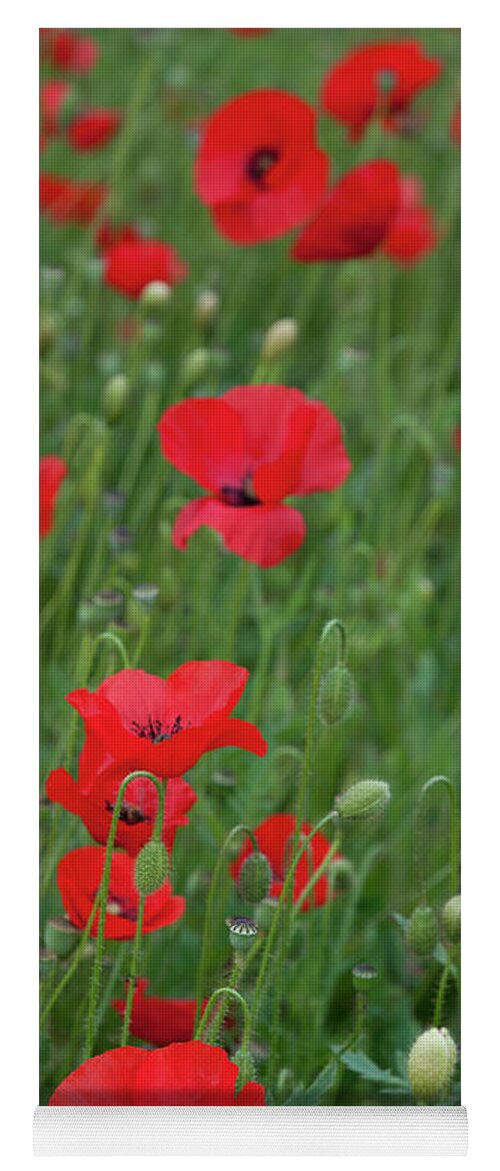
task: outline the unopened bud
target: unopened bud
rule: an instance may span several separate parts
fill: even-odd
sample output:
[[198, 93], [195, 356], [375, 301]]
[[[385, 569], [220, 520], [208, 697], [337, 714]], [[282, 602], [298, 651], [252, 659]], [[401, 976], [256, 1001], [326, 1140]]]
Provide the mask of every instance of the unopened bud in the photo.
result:
[[269, 892], [273, 878], [271, 865], [268, 858], [262, 853], [255, 851], [246, 857], [242, 864], [238, 879], [238, 889], [243, 900], [253, 904], [259, 904], [265, 899]]
[[44, 939], [46, 949], [60, 959], [64, 959], [70, 956], [78, 944], [81, 938], [81, 933], [69, 920], [64, 917], [58, 917], [48, 921], [45, 928]]
[[448, 900], [442, 910], [441, 915], [444, 929], [447, 937], [450, 942], [455, 943], [459, 941], [461, 929], [461, 896], [457, 895]]
[[353, 702], [353, 685], [351, 675], [347, 667], [340, 665], [329, 670], [321, 681], [318, 694], [318, 713], [323, 723], [327, 726], [332, 726], [346, 719], [351, 710]]
[[183, 363], [182, 374], [183, 383], [187, 387], [199, 381], [207, 372], [209, 365], [210, 357], [207, 350], [200, 347], [187, 355]]
[[439, 934], [437, 918], [432, 908], [428, 907], [417, 907], [413, 912], [409, 920], [407, 930], [407, 942], [417, 956], [430, 956], [434, 951], [439, 939]]
[[270, 930], [276, 911], [277, 899], [268, 897], [261, 902], [256, 908], [255, 915], [255, 919], [257, 927], [266, 934]]
[[154, 309], [162, 306], [167, 302], [171, 294], [170, 286], [164, 282], [160, 281], [154, 281], [146, 285], [142, 291], [140, 296], [140, 300], [144, 307]]
[[151, 839], [143, 847], [137, 856], [135, 864], [135, 884], [140, 894], [149, 895], [160, 889], [168, 876], [169, 864], [168, 852], [163, 842]]
[[272, 324], [267, 331], [264, 337], [261, 353], [261, 358], [266, 361], [272, 361], [279, 357], [291, 348], [297, 338], [298, 332], [298, 326], [296, 320], [292, 318], [285, 318], [277, 321]]
[[196, 303], [195, 312], [195, 320], [198, 325], [205, 326], [211, 323], [217, 314], [219, 305], [219, 298], [217, 293], [213, 290], [205, 290], [200, 293]]
[[391, 793], [389, 785], [385, 781], [373, 779], [358, 782], [345, 792], [337, 797], [336, 804], [337, 810], [341, 817], [347, 819], [364, 819], [383, 813], [391, 798]]
[[429, 1103], [445, 1096], [448, 1091], [457, 1058], [457, 1048], [447, 1029], [438, 1029], [433, 1027], [421, 1034], [412, 1047], [408, 1057], [408, 1077], [413, 1095], [418, 1102]]
[[253, 946], [256, 937], [258, 933], [258, 929], [254, 921], [244, 916], [237, 916], [226, 919], [226, 924], [229, 930], [229, 937], [231, 945], [236, 951], [244, 951]]
[[232, 1060], [238, 1067], [239, 1072], [235, 1088], [237, 1093], [250, 1081], [254, 1081], [256, 1075], [255, 1066], [252, 1055], [247, 1048], [240, 1048], [233, 1055]]
[[109, 423], [115, 423], [122, 415], [126, 405], [129, 393], [129, 384], [125, 375], [117, 374], [108, 380], [108, 382], [104, 385], [102, 393], [102, 406], [105, 417]]

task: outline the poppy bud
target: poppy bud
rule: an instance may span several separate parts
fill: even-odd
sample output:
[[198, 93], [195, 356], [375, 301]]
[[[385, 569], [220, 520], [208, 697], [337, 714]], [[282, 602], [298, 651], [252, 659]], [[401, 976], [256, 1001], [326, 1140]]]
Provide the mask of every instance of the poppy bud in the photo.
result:
[[447, 1093], [457, 1059], [457, 1048], [447, 1029], [438, 1029], [433, 1027], [421, 1034], [412, 1047], [408, 1057], [408, 1077], [413, 1095], [417, 1101], [430, 1104]]
[[75, 949], [81, 938], [81, 933], [69, 920], [64, 917], [58, 917], [48, 921], [45, 928], [44, 939], [46, 949], [60, 959], [64, 959], [70, 956]]
[[378, 977], [378, 971], [373, 965], [366, 963], [362, 963], [355, 966], [352, 971], [353, 985], [356, 990], [364, 993], [371, 990]]
[[200, 347], [187, 355], [183, 363], [182, 374], [183, 384], [187, 387], [199, 381], [207, 372], [209, 365], [210, 357], [207, 350]]
[[226, 924], [229, 929], [229, 937], [231, 945], [236, 951], [245, 951], [252, 947], [259, 930], [253, 920], [243, 916], [237, 916], [226, 919]]
[[98, 623], [100, 620], [107, 621], [111, 621], [120, 617], [123, 611], [124, 603], [124, 596], [120, 591], [112, 589], [103, 589], [94, 595], [91, 601], [94, 607], [94, 612]]
[[430, 956], [434, 951], [439, 939], [438, 925], [436, 915], [431, 907], [417, 907], [413, 912], [409, 920], [407, 930], [407, 942], [417, 956]]
[[129, 386], [127, 378], [124, 375], [118, 374], [114, 376], [104, 385], [102, 393], [102, 408], [107, 421], [110, 423], [116, 422], [122, 416], [129, 394]]
[[140, 300], [143, 306], [148, 309], [154, 309], [163, 306], [168, 300], [171, 294], [170, 286], [165, 282], [157, 280], [151, 282], [145, 286], [140, 295]]
[[385, 781], [373, 779], [358, 782], [342, 794], [337, 797], [336, 802], [337, 810], [341, 817], [348, 819], [365, 819], [381, 813], [385, 810], [391, 798], [391, 793], [389, 785]]
[[354, 876], [354, 868], [350, 860], [343, 857], [332, 860], [329, 870], [330, 886], [332, 891], [338, 893], [345, 893], [352, 888]]
[[54, 341], [56, 336], [56, 319], [53, 313], [47, 312], [43, 312], [40, 317], [39, 332], [39, 349], [40, 355], [44, 356]]
[[347, 667], [340, 665], [329, 670], [321, 681], [319, 689], [317, 707], [318, 713], [324, 725], [332, 726], [343, 721], [349, 715], [353, 701], [353, 685], [351, 675]]
[[200, 294], [197, 300], [195, 310], [195, 320], [197, 324], [203, 327], [211, 323], [217, 314], [219, 306], [219, 298], [217, 293], [213, 290], [203, 290]]
[[257, 925], [260, 930], [266, 933], [270, 930], [275, 914], [277, 903], [276, 899], [267, 897], [256, 907], [255, 916], [255, 920]]
[[239, 1048], [232, 1057], [232, 1060], [238, 1067], [239, 1072], [236, 1084], [236, 1092], [238, 1092], [250, 1081], [255, 1081], [256, 1076], [255, 1065], [248, 1048]]
[[257, 904], [261, 903], [269, 893], [272, 881], [272, 869], [268, 858], [262, 853], [255, 851], [246, 857], [241, 868], [238, 880], [239, 893], [244, 901]]
[[298, 333], [298, 325], [294, 318], [284, 318], [273, 323], [267, 331], [264, 337], [261, 353], [261, 358], [265, 361], [273, 361], [289, 350], [296, 340]]
[[448, 900], [442, 910], [441, 915], [444, 928], [447, 937], [450, 942], [455, 943], [459, 941], [461, 928], [461, 896], [457, 895]]
[[167, 877], [169, 868], [169, 858], [167, 850], [163, 842], [152, 839], [143, 846], [137, 857], [135, 863], [135, 884], [140, 894], [149, 895], [160, 889]]
[[135, 587], [132, 592], [135, 600], [139, 605], [142, 610], [151, 610], [158, 597], [159, 591], [159, 587], [152, 583], [144, 583]]

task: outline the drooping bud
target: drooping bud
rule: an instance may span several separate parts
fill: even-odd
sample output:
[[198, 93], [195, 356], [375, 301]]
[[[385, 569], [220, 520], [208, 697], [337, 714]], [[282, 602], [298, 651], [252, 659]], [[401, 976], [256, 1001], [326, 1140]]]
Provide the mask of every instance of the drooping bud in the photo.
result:
[[336, 804], [337, 810], [340, 816], [345, 819], [354, 820], [369, 818], [382, 813], [386, 808], [391, 798], [391, 793], [389, 785], [385, 781], [373, 779], [358, 782], [342, 794], [337, 797]]
[[232, 1060], [238, 1067], [239, 1072], [235, 1088], [236, 1094], [250, 1081], [254, 1081], [256, 1076], [255, 1065], [251, 1054], [247, 1048], [239, 1048], [233, 1055]]
[[325, 726], [332, 726], [341, 722], [349, 716], [353, 703], [353, 686], [352, 677], [347, 667], [343, 665], [338, 665], [327, 672], [321, 681], [318, 694], [317, 710], [321, 720]]
[[129, 385], [128, 380], [124, 374], [116, 374], [105, 383], [102, 393], [102, 407], [105, 417], [109, 423], [113, 423], [119, 420], [122, 415], [126, 405], [129, 394]]
[[81, 938], [81, 933], [69, 920], [64, 917], [58, 917], [48, 921], [45, 928], [44, 939], [46, 949], [60, 959], [64, 959], [68, 957], [73, 953]]
[[434, 951], [439, 939], [439, 932], [437, 919], [435, 913], [431, 907], [417, 907], [413, 912], [409, 920], [407, 930], [407, 942], [415, 954], [422, 957], [431, 955]]
[[450, 942], [455, 943], [459, 941], [461, 929], [461, 896], [457, 895], [450, 898], [443, 908], [441, 914], [444, 929], [447, 937]]
[[229, 937], [231, 945], [236, 951], [244, 951], [253, 946], [256, 937], [258, 933], [258, 929], [254, 921], [244, 916], [237, 916], [226, 919], [226, 924], [229, 929]]
[[272, 883], [272, 869], [268, 858], [262, 853], [255, 851], [246, 857], [241, 867], [238, 879], [238, 889], [243, 900], [249, 903], [258, 904], [262, 902], [268, 894]]
[[356, 990], [365, 993], [372, 989], [378, 978], [378, 970], [372, 965], [368, 963], [360, 963], [354, 967], [352, 971], [353, 985]]
[[265, 361], [273, 361], [289, 350], [296, 340], [298, 333], [298, 326], [296, 320], [292, 318], [285, 318], [277, 321], [272, 324], [267, 331], [264, 337], [261, 353], [261, 358]]
[[199, 295], [196, 303], [195, 312], [195, 320], [198, 325], [204, 327], [211, 323], [217, 314], [219, 305], [219, 298], [217, 292], [208, 289], [202, 291]]
[[135, 861], [135, 884], [140, 894], [149, 895], [160, 889], [168, 876], [169, 864], [168, 852], [163, 842], [151, 839], [142, 848]]
[[413, 1095], [418, 1102], [431, 1103], [447, 1095], [457, 1058], [457, 1048], [447, 1029], [433, 1027], [422, 1033], [411, 1048], [408, 1058], [408, 1077]]
[[274, 917], [278, 900], [277, 899], [267, 897], [256, 907], [255, 914], [255, 919], [257, 927], [263, 932], [266, 933], [270, 930]]
[[345, 893], [352, 888], [354, 877], [354, 868], [352, 863], [348, 858], [340, 857], [332, 860], [328, 871], [329, 875], [330, 886], [332, 893]]
[[161, 281], [153, 281], [146, 285], [140, 294], [140, 300], [143, 306], [148, 309], [154, 309], [163, 306], [168, 300], [171, 294], [171, 289], [169, 285]]

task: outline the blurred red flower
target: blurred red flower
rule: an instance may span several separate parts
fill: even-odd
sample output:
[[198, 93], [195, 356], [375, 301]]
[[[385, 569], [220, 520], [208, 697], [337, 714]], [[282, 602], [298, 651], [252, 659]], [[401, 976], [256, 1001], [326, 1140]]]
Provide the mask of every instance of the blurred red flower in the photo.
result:
[[88, 182], [80, 182], [51, 174], [43, 173], [40, 176], [40, 203], [41, 211], [45, 213], [56, 223], [75, 223], [85, 226], [89, 225], [96, 217], [106, 199], [108, 191], [106, 185]]
[[249, 1082], [236, 1094], [237, 1067], [222, 1049], [197, 1041], [189, 1041], [150, 1051], [128, 1046], [108, 1051], [85, 1062], [62, 1082], [50, 1099], [49, 1106], [133, 1105], [176, 1106], [265, 1106], [265, 1090], [259, 1083]]
[[189, 662], [178, 668], [166, 681], [141, 670], [123, 670], [104, 680], [94, 693], [83, 689], [71, 693], [65, 698], [83, 717], [87, 734], [95, 735], [116, 762], [126, 762], [128, 772], [143, 769], [158, 777], [177, 777], [194, 766], [203, 753], [228, 745], [239, 747], [263, 757], [268, 748], [258, 729], [248, 722], [232, 717], [231, 713], [241, 696], [249, 676], [248, 671], [229, 662], [213, 660], [202, 662]]
[[[196, 1012], [196, 1000], [170, 999], [144, 994], [149, 982], [145, 979], [138, 979], [134, 990], [131, 1023], [131, 1031], [134, 1036], [142, 1040], [148, 1041], [158, 1047], [163, 1047], [176, 1042], [190, 1041], [193, 1035]], [[115, 1000], [112, 1007], [124, 1018], [126, 1000]]]
[[42, 53], [45, 59], [55, 68], [81, 74], [85, 73], [93, 68], [99, 58], [99, 46], [93, 38], [78, 36], [74, 30], [65, 29], [41, 29], [40, 33], [42, 45]]
[[44, 83], [40, 89], [40, 108], [41, 134], [47, 138], [54, 137], [63, 129], [62, 116], [66, 102], [71, 92], [71, 84], [63, 80], [51, 80]]
[[[49, 800], [59, 803], [68, 811], [80, 817], [94, 841], [104, 845], [107, 841], [119, 787], [130, 770], [125, 763], [116, 763], [95, 737], [87, 736], [80, 757], [77, 783], [65, 768], [54, 769], [47, 779], [46, 794]], [[158, 798], [155, 787], [149, 779], [139, 777], [128, 785], [116, 831], [115, 844], [134, 857], [151, 837], [157, 810]], [[181, 778], [171, 778], [167, 782], [162, 840], [169, 851], [173, 848], [177, 828], [188, 823], [187, 814], [197, 799], [196, 792]]]
[[50, 533], [53, 526], [54, 516], [58, 493], [62, 482], [68, 473], [69, 469], [65, 461], [60, 457], [53, 455], [46, 455], [40, 459], [39, 470], [39, 536], [43, 537]]
[[263, 567], [275, 566], [300, 546], [305, 538], [305, 523], [300, 512], [281, 503], [285, 497], [335, 489], [343, 483], [351, 468], [338, 421], [323, 403], [309, 400], [300, 390], [279, 386], [234, 387], [219, 398], [197, 398], [178, 403], [165, 411], [158, 425], [163, 455], [176, 467], [212, 495], [188, 503], [181, 511], [173, 528], [172, 539], [176, 548], [184, 548], [192, 535], [203, 525], [216, 530], [223, 537], [226, 547], [239, 556]]
[[[276, 899], [280, 897], [290, 863], [297, 818], [293, 814], [279, 813], [270, 816], [259, 825], [254, 831], [260, 851], [269, 859], [273, 874], [273, 880], [269, 896]], [[305, 889], [314, 873], [321, 866], [331, 847], [331, 842], [319, 831], [314, 835], [308, 848], [298, 863], [293, 888], [293, 902], [296, 903]], [[316, 907], [322, 906], [328, 899], [328, 878], [324, 875], [318, 879], [314, 888], [313, 901]], [[232, 877], [237, 880], [243, 863], [254, 847], [247, 841], [236, 860], [231, 866]], [[301, 833], [304, 837], [310, 833], [313, 827], [303, 821]], [[307, 899], [301, 908], [303, 912], [311, 908], [311, 900]], [[338, 853], [332, 857], [338, 858], [342, 856]]]
[[188, 266], [180, 257], [172, 246], [161, 241], [141, 238], [133, 229], [129, 229], [127, 234], [123, 233], [104, 253], [104, 281], [119, 292], [132, 299], [138, 298], [145, 287], [152, 282], [161, 282], [171, 286], [183, 280], [188, 275]]
[[115, 110], [95, 109], [86, 112], [73, 121], [68, 131], [68, 138], [74, 149], [80, 151], [91, 151], [105, 146], [116, 135], [122, 120], [121, 112]]
[[[57, 884], [66, 914], [73, 925], [81, 930], [85, 928], [97, 894], [104, 870], [105, 849], [97, 846], [84, 846], [71, 851], [60, 860], [57, 871]], [[111, 871], [105, 925], [105, 939], [132, 939], [135, 934], [139, 900], [139, 896], [134, 880], [134, 859], [127, 854], [116, 850], [112, 856]], [[161, 888], [146, 898], [145, 905], [143, 932], [148, 933], [172, 924], [183, 915], [185, 908], [185, 898], [173, 894], [170, 882], [166, 880]], [[99, 916], [97, 912], [90, 934], [95, 937], [97, 933]]]
[[360, 166], [343, 176], [334, 186], [314, 217], [301, 232], [292, 249], [292, 254], [296, 260], [311, 262], [323, 260], [343, 260], [365, 256], [371, 253], [381, 244], [397, 211], [400, 197], [400, 180], [397, 166], [390, 161], [376, 160]]
[[381, 249], [394, 260], [404, 265], [410, 265], [435, 248], [439, 240], [439, 234], [433, 211], [423, 205], [423, 195], [421, 183], [418, 178], [412, 176], [400, 177], [400, 190], [398, 211], [390, 224]]
[[304, 221], [314, 210], [325, 189], [328, 179], [329, 159], [316, 143], [316, 115], [313, 109], [300, 98], [280, 90], [260, 90], [237, 96], [219, 108], [206, 123], [195, 165], [195, 187], [200, 199], [210, 210], [217, 228], [225, 236], [238, 244], [252, 244], [280, 236]]
[[457, 146], [461, 147], [461, 108], [459, 104], [453, 113], [450, 125], [450, 136], [453, 143]]
[[[420, 43], [416, 41], [406, 41], [363, 45], [353, 50], [331, 68], [324, 80], [321, 92], [321, 101], [324, 111], [347, 126], [351, 140], [356, 140], [361, 136], [371, 118], [378, 115], [385, 119], [407, 112], [414, 98], [421, 90], [435, 81], [441, 73], [442, 63], [439, 59], [427, 57]], [[388, 128], [395, 128], [395, 124], [389, 121]]]

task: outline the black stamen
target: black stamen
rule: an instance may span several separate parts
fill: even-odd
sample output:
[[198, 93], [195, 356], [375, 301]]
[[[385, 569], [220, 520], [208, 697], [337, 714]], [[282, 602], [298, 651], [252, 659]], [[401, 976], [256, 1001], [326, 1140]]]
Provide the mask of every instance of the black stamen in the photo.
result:
[[259, 187], [265, 187], [265, 179], [267, 174], [272, 168], [279, 158], [279, 153], [275, 148], [269, 147], [263, 147], [252, 154], [249, 159], [246, 166], [246, 171], [249, 178]]

